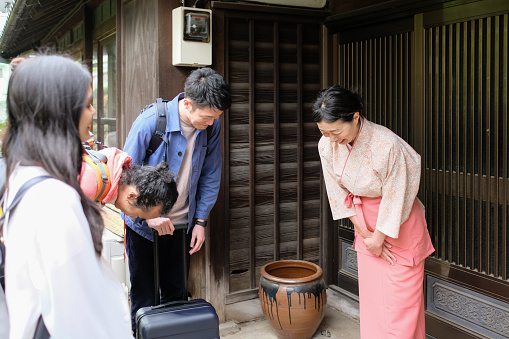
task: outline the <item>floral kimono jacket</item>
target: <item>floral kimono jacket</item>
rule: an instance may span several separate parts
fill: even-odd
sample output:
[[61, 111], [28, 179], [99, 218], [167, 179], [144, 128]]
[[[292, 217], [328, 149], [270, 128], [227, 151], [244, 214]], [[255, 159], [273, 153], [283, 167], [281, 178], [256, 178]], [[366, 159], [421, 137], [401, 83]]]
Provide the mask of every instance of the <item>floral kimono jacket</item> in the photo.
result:
[[[386, 240], [393, 245], [395, 251], [401, 250], [400, 254], [404, 259], [399, 262], [410, 266], [421, 261], [434, 251], [427, 230], [423, 213], [421, 223], [416, 229], [407, 229], [404, 237], [400, 237], [400, 229], [409, 218], [411, 212], [417, 209], [418, 214], [424, 212], [423, 206], [416, 197], [418, 192], [420, 181], [420, 156], [402, 139], [390, 130], [384, 127], [371, 122], [364, 118], [356, 140], [351, 148], [337, 143], [330, 143], [329, 138], [322, 137], [318, 144], [326, 187], [333, 216], [335, 220], [357, 215], [355, 206], [351, 201], [353, 197], [380, 198], [375, 228], [387, 236]], [[356, 237], [360, 236], [356, 230]]]

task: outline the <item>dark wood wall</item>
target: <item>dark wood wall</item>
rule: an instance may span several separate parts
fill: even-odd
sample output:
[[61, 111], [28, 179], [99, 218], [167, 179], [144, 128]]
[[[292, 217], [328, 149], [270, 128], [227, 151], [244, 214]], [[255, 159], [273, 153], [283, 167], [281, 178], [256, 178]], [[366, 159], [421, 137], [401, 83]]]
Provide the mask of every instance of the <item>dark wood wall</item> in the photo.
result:
[[213, 8], [224, 26], [224, 62], [225, 76], [230, 85], [233, 99], [232, 107], [224, 115], [224, 184], [221, 199], [223, 207], [218, 218], [224, 226], [224, 238], [225, 290], [227, 303], [257, 296], [260, 267], [269, 262], [282, 259], [302, 259], [321, 264], [321, 234], [320, 165], [317, 149], [317, 144], [320, 134], [311, 116], [311, 105], [321, 87], [321, 21], [326, 12], [303, 10], [269, 8], [265, 6], [236, 5], [214, 3]]
[[122, 112], [125, 118], [122, 128], [126, 131], [125, 135], [126, 137], [131, 126], [143, 107], [152, 102], [159, 96], [159, 86], [160, 70], [158, 62], [158, 25], [157, 14], [158, 0], [133, 0], [123, 4], [123, 22], [125, 23], [122, 29], [122, 73], [123, 77], [122, 90], [126, 94], [123, 98]]
[[132, 0], [121, 2], [116, 10], [123, 14], [118, 21], [117, 33], [121, 35], [120, 42], [121, 69], [119, 69], [122, 84], [121, 95], [121, 112], [122, 120], [120, 128], [124, 137], [118, 146], [122, 146], [133, 122], [145, 106], [155, 101], [158, 96], [167, 99], [171, 99], [183, 90], [185, 78], [193, 68], [185, 67], [177, 67], [172, 65], [172, 10], [182, 5], [180, 0]]

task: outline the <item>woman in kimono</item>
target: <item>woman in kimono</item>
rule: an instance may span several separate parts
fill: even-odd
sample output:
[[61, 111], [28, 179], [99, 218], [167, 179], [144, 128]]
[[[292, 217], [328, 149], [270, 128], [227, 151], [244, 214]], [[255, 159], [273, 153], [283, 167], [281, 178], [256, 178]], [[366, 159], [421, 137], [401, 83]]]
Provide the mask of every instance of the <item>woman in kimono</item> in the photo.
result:
[[372, 123], [362, 116], [362, 100], [358, 95], [338, 86], [332, 86], [321, 92], [313, 105], [313, 117], [323, 135], [318, 145], [328, 197], [334, 219], [350, 218], [355, 227], [355, 237], [354, 246], [357, 252], [359, 288], [361, 335], [362, 339], [387, 338], [425, 338], [424, 298], [423, 293], [424, 259], [434, 251], [427, 229], [423, 207], [417, 197], [420, 180], [420, 156], [402, 139], [385, 127]]

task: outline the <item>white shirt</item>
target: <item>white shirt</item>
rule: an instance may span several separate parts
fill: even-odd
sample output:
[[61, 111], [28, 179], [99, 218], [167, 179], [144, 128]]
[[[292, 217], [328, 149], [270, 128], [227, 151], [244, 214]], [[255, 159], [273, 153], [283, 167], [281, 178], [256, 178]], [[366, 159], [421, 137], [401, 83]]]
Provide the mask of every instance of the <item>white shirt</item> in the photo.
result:
[[[48, 179], [37, 184], [28, 190], [14, 211], [8, 217], [4, 226], [6, 253], [5, 273], [6, 277], [6, 297], [10, 320], [10, 339], [32, 339], [39, 315], [41, 314], [52, 339], [67, 338], [132, 338], [127, 300], [120, 284], [102, 257], [95, 254], [88, 223], [82, 209], [79, 194], [72, 188], [66, 184], [54, 179]], [[7, 204], [8, 206], [23, 183], [33, 177], [47, 174], [42, 168], [19, 166], [10, 177]]]

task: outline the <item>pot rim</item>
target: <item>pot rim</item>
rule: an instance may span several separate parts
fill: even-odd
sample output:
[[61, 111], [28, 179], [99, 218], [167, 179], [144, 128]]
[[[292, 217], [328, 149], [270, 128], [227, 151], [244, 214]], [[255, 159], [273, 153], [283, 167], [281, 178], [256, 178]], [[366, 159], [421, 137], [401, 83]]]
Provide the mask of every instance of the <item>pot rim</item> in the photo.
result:
[[[299, 283], [306, 283], [321, 278], [323, 273], [321, 268], [317, 265], [311, 262], [302, 260], [278, 260], [266, 264], [261, 268], [260, 272], [263, 277], [269, 280], [280, 283], [292, 284]], [[268, 273], [268, 269], [270, 266], [274, 266], [274, 268], [285, 267], [295, 267], [306, 268], [311, 269], [316, 271], [315, 273], [309, 276], [300, 278], [283, 278], [272, 275]]]

